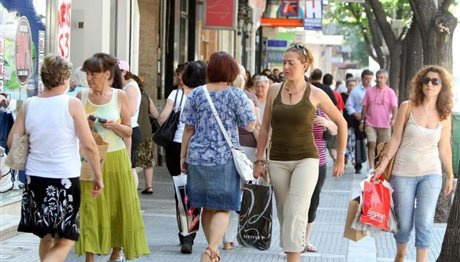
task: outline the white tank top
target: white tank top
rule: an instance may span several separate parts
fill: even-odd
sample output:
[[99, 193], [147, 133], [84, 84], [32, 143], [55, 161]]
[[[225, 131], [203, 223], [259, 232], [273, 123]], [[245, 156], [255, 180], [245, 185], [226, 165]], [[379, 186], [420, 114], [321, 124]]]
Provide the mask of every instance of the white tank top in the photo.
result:
[[139, 112], [141, 100], [141, 94], [140, 89], [136, 81], [131, 79], [129, 83], [125, 85], [122, 89], [126, 91], [130, 86], [136, 90], [137, 94], [136, 110], [134, 115], [131, 116], [131, 126], [132, 128], [137, 127], [139, 126], [138, 121]]
[[79, 176], [81, 165], [79, 151], [79, 141], [77, 137], [73, 119], [69, 111], [69, 101], [70, 97], [65, 94], [46, 98], [38, 97], [29, 98], [28, 106], [25, 124], [26, 128], [26, 132], [30, 134], [30, 150], [26, 165], [26, 174], [30, 176], [34, 176], [50, 178], [71, 178]]
[[404, 176], [442, 175], [442, 169], [438, 146], [441, 136], [441, 130], [442, 128], [440, 124], [434, 129], [426, 128], [419, 126], [414, 120], [411, 113], [405, 129], [400, 147], [396, 155], [393, 171], [393, 175]]

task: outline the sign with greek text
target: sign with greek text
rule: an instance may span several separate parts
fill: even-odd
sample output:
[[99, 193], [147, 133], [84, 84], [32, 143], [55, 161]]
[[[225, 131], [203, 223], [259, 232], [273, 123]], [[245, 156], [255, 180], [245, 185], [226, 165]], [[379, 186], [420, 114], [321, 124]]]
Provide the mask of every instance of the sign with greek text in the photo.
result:
[[322, 1], [320, 0], [305, 0], [305, 8], [304, 29], [306, 30], [321, 31], [322, 29], [322, 18], [323, 8]]

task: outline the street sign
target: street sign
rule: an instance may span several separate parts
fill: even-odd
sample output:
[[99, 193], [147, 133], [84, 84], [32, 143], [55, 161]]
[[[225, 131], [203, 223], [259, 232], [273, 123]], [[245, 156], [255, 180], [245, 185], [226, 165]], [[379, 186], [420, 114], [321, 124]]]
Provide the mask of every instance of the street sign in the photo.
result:
[[286, 48], [288, 45], [288, 41], [286, 40], [269, 39], [268, 39], [267, 42], [267, 47], [270, 48]]
[[305, 9], [304, 28], [305, 30], [322, 31], [322, 16], [323, 8], [322, 1], [320, 0], [305, 0]]

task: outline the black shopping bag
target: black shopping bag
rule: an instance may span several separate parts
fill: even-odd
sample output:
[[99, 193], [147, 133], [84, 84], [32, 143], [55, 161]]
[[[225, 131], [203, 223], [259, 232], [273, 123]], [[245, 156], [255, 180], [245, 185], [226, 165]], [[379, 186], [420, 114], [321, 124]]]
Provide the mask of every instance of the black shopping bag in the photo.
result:
[[244, 187], [239, 219], [238, 233], [237, 238], [239, 244], [246, 247], [252, 247], [261, 250], [266, 250], [270, 248], [272, 235], [272, 192], [273, 190], [271, 185], [262, 185], [247, 183]]
[[179, 211], [177, 216], [178, 224], [180, 228], [180, 232], [184, 237], [192, 233], [197, 232], [199, 228], [200, 212], [200, 208], [195, 208], [189, 207], [188, 200], [188, 195], [186, 190], [187, 178], [186, 174], [182, 174], [178, 176], [172, 176], [174, 184], [175, 191], [177, 198], [177, 210]]

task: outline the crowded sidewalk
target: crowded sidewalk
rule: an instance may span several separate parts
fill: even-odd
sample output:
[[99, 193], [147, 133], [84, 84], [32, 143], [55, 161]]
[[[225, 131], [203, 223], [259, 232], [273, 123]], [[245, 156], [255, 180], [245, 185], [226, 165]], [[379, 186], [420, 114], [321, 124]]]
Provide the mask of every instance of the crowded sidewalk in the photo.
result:
[[[318, 253], [308, 253], [302, 255], [302, 261], [320, 261], [337, 262], [347, 261], [352, 262], [393, 261], [396, 250], [395, 242], [391, 234], [383, 234], [377, 238], [367, 237], [356, 243], [343, 238], [343, 232], [346, 214], [349, 200], [359, 194], [359, 182], [365, 178], [364, 172], [360, 175], [354, 174], [353, 167], [349, 164], [346, 169], [343, 177], [337, 178], [330, 176], [331, 165], [329, 163], [327, 176], [321, 195], [317, 218], [313, 228], [311, 241], [318, 249]], [[154, 173], [154, 195], [140, 195], [143, 216], [147, 232], [148, 244], [152, 255], [133, 261], [199, 261], [202, 251], [207, 245], [204, 235], [200, 230], [195, 240], [194, 251], [191, 255], [181, 254], [176, 232], [177, 228], [174, 205], [173, 188], [171, 179], [165, 167], [156, 167]], [[273, 235], [271, 247], [268, 251], [259, 251], [255, 249], [245, 248], [238, 245], [231, 251], [221, 250], [222, 261], [262, 261], [266, 262], [285, 261], [285, 257], [282, 253], [279, 244], [279, 225], [276, 216], [276, 209], [274, 206], [273, 221]], [[26, 261], [30, 262], [39, 261], [38, 254], [39, 238], [31, 234], [21, 234], [0, 242], [0, 261]], [[432, 244], [429, 261], [435, 261], [440, 251], [446, 224], [435, 224]], [[406, 261], [415, 261], [414, 235], [412, 234]], [[71, 251], [66, 261], [84, 261], [84, 257], [76, 257], [75, 251]], [[108, 257], [97, 256], [95, 261], [107, 261]], [[143, 184], [138, 187], [143, 188]]]

